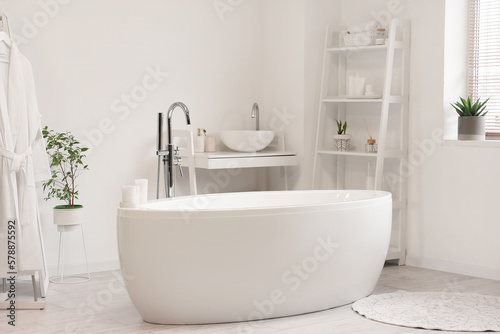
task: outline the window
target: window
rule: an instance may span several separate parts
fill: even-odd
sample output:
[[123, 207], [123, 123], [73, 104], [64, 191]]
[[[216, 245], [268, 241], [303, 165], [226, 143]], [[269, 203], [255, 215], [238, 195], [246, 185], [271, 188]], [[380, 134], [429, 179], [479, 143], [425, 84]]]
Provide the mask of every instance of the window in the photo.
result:
[[486, 116], [486, 133], [488, 137], [493, 137], [500, 140], [500, 0], [469, 0], [469, 26], [468, 49], [468, 67], [467, 90], [469, 95], [482, 100], [489, 98], [488, 107], [489, 112]]

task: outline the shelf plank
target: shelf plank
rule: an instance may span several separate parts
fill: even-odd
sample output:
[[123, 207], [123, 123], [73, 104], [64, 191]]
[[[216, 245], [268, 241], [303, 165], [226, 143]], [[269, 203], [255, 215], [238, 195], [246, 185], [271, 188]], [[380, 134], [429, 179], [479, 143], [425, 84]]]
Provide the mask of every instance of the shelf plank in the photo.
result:
[[330, 47], [326, 49], [328, 52], [335, 53], [347, 52], [358, 51], [375, 51], [386, 50], [388, 49], [387, 45], [368, 45], [364, 46], [342, 46]]
[[[373, 98], [369, 99], [359, 98], [350, 98], [335, 96], [330, 96], [332, 97], [327, 97], [321, 100], [324, 103], [380, 103], [384, 101], [384, 99], [382, 98]], [[403, 96], [396, 95], [392, 95], [387, 98], [388, 103], [396, 104], [400, 104], [405, 102]]]
[[377, 157], [377, 153], [368, 153], [364, 151], [358, 150], [357, 149], [348, 151], [338, 151], [326, 149], [322, 149], [324, 150], [317, 150], [319, 151], [317, 153], [321, 154], [330, 155], [337, 155], [356, 156], [375, 157]]
[[[357, 148], [347, 151], [338, 151], [331, 149], [323, 148], [325, 149], [318, 150], [317, 152], [318, 154], [331, 155], [338, 155], [353, 156], [376, 157], [380, 156], [380, 153], [368, 153], [361, 149], [357, 149]], [[384, 155], [385, 158], [400, 158], [402, 155], [402, 151], [400, 150], [387, 150]]]
[[323, 99], [322, 100], [323, 103], [372, 103], [377, 102], [375, 103], [380, 103], [384, 100], [382, 98], [372, 99], [357, 99], [341, 97], [327, 97]]
[[[326, 49], [328, 52], [333, 53], [351, 52], [372, 51], [384, 51], [388, 50], [388, 45], [383, 44], [385, 45], [375, 45], [353, 46], [340, 46], [330, 47]], [[405, 44], [401, 41], [393, 41], [394, 49], [403, 49]]]

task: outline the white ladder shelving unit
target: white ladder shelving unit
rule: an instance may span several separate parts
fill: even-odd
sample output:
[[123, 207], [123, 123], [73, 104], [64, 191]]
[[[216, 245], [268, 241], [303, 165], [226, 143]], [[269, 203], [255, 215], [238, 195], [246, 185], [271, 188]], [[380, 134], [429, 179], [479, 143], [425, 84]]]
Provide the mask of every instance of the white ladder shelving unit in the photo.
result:
[[[339, 46], [339, 31], [331, 27], [327, 27], [323, 67], [315, 149], [313, 173], [313, 188], [318, 189], [325, 184], [322, 179], [325, 175], [335, 173], [333, 180], [336, 189], [346, 189], [349, 183], [346, 176], [352, 166], [360, 172], [356, 161], [370, 161], [374, 166], [374, 190], [390, 190], [393, 195], [393, 222], [390, 248], [386, 260], [397, 260], [399, 265], [404, 265], [406, 256], [407, 184], [406, 175], [403, 170], [408, 156], [409, 57], [410, 53], [410, 21], [400, 19], [393, 19], [389, 29], [389, 35], [385, 45], [351, 46]], [[335, 130], [335, 119], [348, 121], [350, 130], [352, 123], [358, 123], [358, 133], [362, 133], [359, 113], [378, 119], [379, 124], [378, 129], [378, 151], [374, 153], [365, 152], [363, 139], [367, 139], [367, 135], [353, 135], [352, 144], [361, 144], [347, 151], [336, 151], [332, 143]], [[359, 71], [367, 74], [367, 78], [383, 89], [377, 98], [354, 98], [346, 97], [346, 82], [349, 71]], [[393, 169], [389, 171], [386, 166], [389, 164]], [[380, 59], [378, 68], [376, 58]]]

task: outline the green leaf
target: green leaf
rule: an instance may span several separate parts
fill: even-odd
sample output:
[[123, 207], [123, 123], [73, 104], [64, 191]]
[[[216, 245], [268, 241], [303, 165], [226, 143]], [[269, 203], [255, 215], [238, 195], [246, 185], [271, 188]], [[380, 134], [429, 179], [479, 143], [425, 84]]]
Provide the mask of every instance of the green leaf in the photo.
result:
[[456, 101], [455, 103], [450, 103], [455, 110], [459, 116], [483, 116], [488, 112], [485, 110], [486, 106], [487, 101], [488, 103], [489, 98], [482, 102], [481, 102], [479, 98], [474, 102], [472, 96], [468, 96], [467, 99], [460, 97], [459, 98], [460, 101]]

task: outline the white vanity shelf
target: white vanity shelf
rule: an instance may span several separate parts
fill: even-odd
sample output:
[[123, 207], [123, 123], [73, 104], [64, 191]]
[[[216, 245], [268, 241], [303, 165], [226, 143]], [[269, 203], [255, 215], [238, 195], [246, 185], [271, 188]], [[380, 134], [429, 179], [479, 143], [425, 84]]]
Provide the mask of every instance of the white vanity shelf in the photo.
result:
[[222, 151], [218, 152], [194, 153], [195, 168], [210, 169], [242, 168], [269, 167], [292, 166], [298, 164], [298, 159], [295, 153], [287, 152], [264, 151], [248, 153], [229, 151]]
[[286, 173], [286, 167], [291, 166], [298, 165], [298, 158], [295, 152], [286, 152], [283, 133], [279, 132], [275, 132], [275, 139], [266, 149], [256, 152], [249, 152], [223, 151], [199, 153], [194, 153], [193, 134], [190, 130], [173, 130], [173, 134], [175, 145], [179, 147], [179, 155], [182, 159], [182, 166], [188, 169], [191, 196], [198, 194], [196, 179], [196, 169], [228, 169], [251, 168], [274, 167], [281, 167], [285, 182], [285, 189], [288, 189]]

